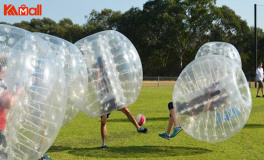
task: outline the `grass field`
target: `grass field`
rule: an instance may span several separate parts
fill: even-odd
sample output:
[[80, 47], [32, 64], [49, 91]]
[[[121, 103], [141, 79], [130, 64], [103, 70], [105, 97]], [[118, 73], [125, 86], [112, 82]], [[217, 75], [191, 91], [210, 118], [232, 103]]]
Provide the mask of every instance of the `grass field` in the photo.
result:
[[199, 141], [189, 136], [183, 131], [178, 135], [170, 140], [166, 140], [158, 137], [158, 133], [166, 131], [168, 120], [168, 113], [167, 104], [172, 98], [173, 87], [162, 87], [158, 88], [150, 87], [143, 87], [138, 100], [134, 105], [129, 106], [129, 108], [135, 116], [140, 113], [144, 114], [148, 121], [143, 125], [149, 129], [149, 133], [145, 134], [139, 134], [134, 127], [126, 118], [122, 112], [116, 111], [111, 114], [107, 124], [108, 133], [107, 138], [107, 144], [108, 146], [106, 150], [99, 150], [101, 143], [100, 126], [100, 118], [90, 118], [80, 112], [77, 117], [65, 127], [61, 128], [59, 135], [47, 153], [54, 160], [75, 160], [98, 159], [193, 159], [197, 160], [210, 159], [264, 159], [264, 98], [256, 98], [256, 89], [251, 89], [253, 102], [253, 106], [249, 120], [243, 129], [233, 137], [223, 142], [215, 143], [210, 143]]

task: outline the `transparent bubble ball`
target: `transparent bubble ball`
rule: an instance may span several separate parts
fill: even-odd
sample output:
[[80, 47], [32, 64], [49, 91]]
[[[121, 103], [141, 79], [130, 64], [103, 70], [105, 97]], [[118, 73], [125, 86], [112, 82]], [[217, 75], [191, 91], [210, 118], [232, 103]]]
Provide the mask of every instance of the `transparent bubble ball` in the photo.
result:
[[31, 33], [25, 30], [20, 28], [7, 25], [3, 24], [0, 24], [0, 53], [3, 57], [4, 56], [8, 57], [10, 53], [11, 53], [13, 48], [12, 48], [18, 41], [26, 36], [26, 34], [27, 34]]
[[232, 44], [224, 42], [210, 42], [203, 44], [198, 51], [195, 58], [196, 59], [203, 56], [210, 55], [221, 55], [229, 59], [230, 59], [236, 63], [241, 67], [242, 67], [241, 59], [240, 55], [238, 51]]
[[[5, 84], [6, 89], [1, 89], [0, 97], [7, 102], [6, 97], [3, 93], [6, 92], [11, 97], [9, 101], [12, 107], [7, 109], [5, 105], [0, 106], [7, 112], [6, 117], [6, 125], [3, 131], [7, 143], [5, 147], [0, 146], [1, 156], [7, 155], [9, 160], [32, 159], [37, 159], [46, 152], [53, 142], [57, 135], [63, 122], [66, 106], [66, 98], [65, 78], [63, 70], [59, 65], [56, 65], [55, 57], [53, 51], [45, 41], [29, 32], [10, 26], [4, 25], [0, 25], [0, 33], [1, 39], [6, 39], [6, 40], [0, 42], [5, 48], [4, 50], [0, 49], [0, 56], [4, 56], [7, 61], [6, 73], [4, 77], [2, 77], [2, 84]], [[12, 39], [11, 42], [7, 39]]]
[[125, 107], [135, 102], [139, 94], [142, 84], [143, 75], [141, 61], [139, 57], [138, 53], [132, 43], [125, 36], [120, 33], [116, 31], [106, 31], [100, 32], [84, 38], [76, 42], [75, 44], [80, 50], [84, 56], [86, 62], [88, 73], [88, 93], [85, 98], [83, 107], [81, 110], [86, 114], [92, 117], [97, 117]]
[[61, 65], [64, 71], [66, 79], [67, 95], [67, 103], [66, 112], [64, 117], [63, 126], [67, 124], [76, 116], [79, 111], [79, 108], [81, 108], [83, 100], [86, 94], [87, 94], [88, 76], [86, 64], [82, 54], [78, 48], [76, 46], [69, 42], [63, 39], [53, 36], [47, 34], [39, 33], [34, 33], [39, 36], [49, 44], [53, 50], [57, 58], [57, 61], [59, 65]]
[[251, 95], [246, 78], [240, 66], [235, 63], [231, 60], [222, 56], [211, 55], [207, 55], [194, 60], [183, 70], [175, 84], [173, 94], [173, 103], [176, 109], [177, 116], [180, 124], [186, 133], [199, 140], [210, 142], [218, 142], [223, 141], [231, 137], [241, 130], [248, 120], [251, 110], [252, 104]]

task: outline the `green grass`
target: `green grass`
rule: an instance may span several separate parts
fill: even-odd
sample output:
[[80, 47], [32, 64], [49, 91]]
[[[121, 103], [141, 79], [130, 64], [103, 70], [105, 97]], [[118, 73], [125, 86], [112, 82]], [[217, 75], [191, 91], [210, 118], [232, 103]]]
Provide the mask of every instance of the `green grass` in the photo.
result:
[[107, 127], [108, 131], [107, 138], [107, 144], [108, 146], [106, 150], [99, 150], [101, 143], [100, 124], [100, 118], [90, 118], [80, 112], [77, 117], [65, 127], [61, 128], [60, 132], [54, 143], [46, 153], [55, 160], [75, 160], [98, 159], [196, 159], [257, 159], [264, 159], [264, 98], [256, 98], [256, 89], [251, 89], [253, 102], [253, 106], [249, 120], [243, 129], [233, 137], [223, 142], [213, 143], [202, 142], [195, 139], [188, 135], [183, 131], [178, 135], [170, 140], [166, 140], [158, 137], [158, 133], [166, 131], [169, 115], [167, 107], [167, 103], [171, 101], [173, 88], [143, 88], [137, 102], [128, 107], [135, 116], [140, 113], [144, 114], [147, 120], [143, 127], [149, 128], [149, 133], [145, 134], [139, 134], [134, 127], [126, 118], [122, 112], [118, 111], [113, 112], [108, 120]]

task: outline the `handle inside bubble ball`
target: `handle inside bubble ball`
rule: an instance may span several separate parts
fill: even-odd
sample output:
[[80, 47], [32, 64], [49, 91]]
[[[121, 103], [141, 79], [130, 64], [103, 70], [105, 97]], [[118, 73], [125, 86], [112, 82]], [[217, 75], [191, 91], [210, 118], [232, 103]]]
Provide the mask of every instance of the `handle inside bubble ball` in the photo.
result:
[[220, 90], [218, 90], [210, 94], [210, 97], [213, 97], [219, 94], [220, 94]]

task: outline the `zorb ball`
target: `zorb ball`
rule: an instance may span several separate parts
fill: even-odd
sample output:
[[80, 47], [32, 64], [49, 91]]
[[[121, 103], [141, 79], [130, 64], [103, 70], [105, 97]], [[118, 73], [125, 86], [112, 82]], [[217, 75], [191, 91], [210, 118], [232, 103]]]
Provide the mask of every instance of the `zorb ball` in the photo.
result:
[[176, 109], [176, 114], [180, 124], [186, 133], [199, 140], [210, 142], [218, 142], [223, 141], [231, 137], [241, 130], [248, 120], [250, 113], [252, 104], [251, 95], [246, 78], [240, 66], [233, 62], [233, 61], [222, 56], [208, 55], [199, 58], [193, 61], [182, 71], [175, 84], [173, 94], [173, 104]]
[[220, 55], [232, 60], [233, 61], [239, 65], [241, 67], [242, 67], [241, 58], [238, 51], [237, 50], [232, 44], [224, 42], [210, 42], [203, 44], [198, 51], [195, 58], [196, 59], [203, 56], [212, 55]]
[[[17, 38], [13, 32], [0, 33], [7, 38], [13, 38], [15, 43], [11, 48], [8, 53], [5, 53], [6, 65], [6, 73], [1, 82], [1, 92], [0, 97], [5, 99], [4, 103], [8, 103], [6, 101], [5, 95], [11, 95], [10, 105], [1, 105], [0, 109], [6, 111], [5, 121], [6, 120], [5, 126], [2, 132], [6, 140], [6, 145], [1, 145], [0, 149], [1, 157], [7, 157], [11, 160], [33, 159], [37, 159], [46, 152], [53, 142], [57, 135], [63, 122], [66, 106], [66, 101], [65, 78], [63, 70], [60, 66], [56, 64], [54, 52], [47, 43], [37, 36], [27, 33], [22, 39], [19, 34]], [[4, 26], [7, 31], [9, 26]]]
[[79, 49], [76, 46], [69, 42], [60, 38], [53, 36], [41, 33], [34, 33], [39, 36], [43, 39], [50, 45], [54, 52], [57, 57], [57, 62], [58, 60], [59, 65], [61, 65], [64, 71], [66, 80], [67, 94], [67, 103], [66, 112], [64, 118], [63, 125], [65, 125], [69, 123], [77, 114], [79, 112], [79, 108], [81, 107], [84, 97], [87, 93], [86, 88], [87, 90], [88, 77], [86, 64], [84, 60], [83, 56]]
[[76, 42], [75, 44], [80, 50], [84, 56], [86, 62], [88, 74], [88, 92], [85, 98], [83, 107], [81, 110], [88, 115], [92, 117], [96, 117], [104, 115], [127, 106], [135, 102], [139, 94], [142, 84], [143, 75], [141, 62], [138, 53], [133, 45], [125, 36], [118, 32], [114, 31], [103, 31], [84, 38]]
[[3, 24], [0, 24], [0, 55], [3, 56], [8, 57], [12, 51], [13, 49], [12, 47], [21, 39], [25, 37], [29, 32], [20, 28], [15, 27]]
[[136, 120], [139, 126], [143, 126], [141, 125], [145, 124], [146, 120], [145, 116], [143, 114], [139, 114], [136, 116]]

